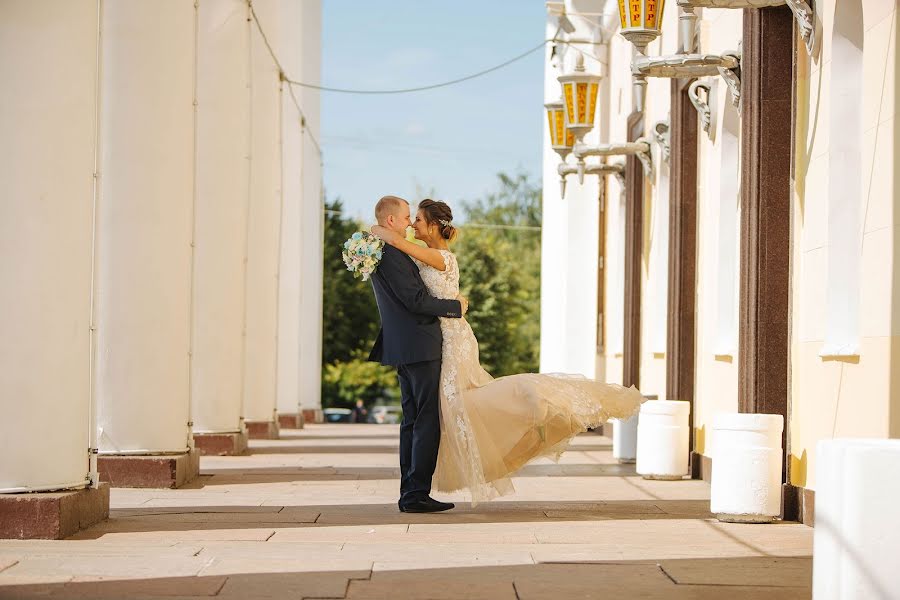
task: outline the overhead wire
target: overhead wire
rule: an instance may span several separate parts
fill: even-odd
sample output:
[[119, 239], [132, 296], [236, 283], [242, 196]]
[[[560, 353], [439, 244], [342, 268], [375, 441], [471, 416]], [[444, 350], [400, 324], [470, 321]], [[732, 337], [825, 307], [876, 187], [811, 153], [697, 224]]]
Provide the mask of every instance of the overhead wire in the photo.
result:
[[[268, 51], [278, 70], [281, 81], [291, 83], [279, 59], [271, 45], [253, 6], [252, 0], [246, 0], [253, 20]], [[322, 153], [321, 147], [315, 136], [307, 125], [306, 120], [306, 116], [294, 92], [292, 84], [288, 88], [290, 96], [301, 118], [301, 125], [302, 129], [309, 137], [321, 159]]]

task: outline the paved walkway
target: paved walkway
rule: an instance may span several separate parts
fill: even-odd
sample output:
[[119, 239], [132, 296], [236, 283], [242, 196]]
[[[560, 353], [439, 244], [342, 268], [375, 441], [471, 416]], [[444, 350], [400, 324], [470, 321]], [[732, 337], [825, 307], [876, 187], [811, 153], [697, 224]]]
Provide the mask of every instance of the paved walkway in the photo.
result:
[[0, 541], [0, 598], [64, 597], [69, 598], [345, 598], [514, 599], [608, 598], [797, 599], [810, 597], [812, 530], [799, 524], [735, 525], [718, 523], [708, 512], [708, 485], [699, 481], [647, 482], [613, 460], [608, 439], [591, 433], [579, 437], [559, 465], [547, 461], [526, 467], [515, 481], [517, 495], [473, 508], [464, 502], [448, 514], [410, 515], [398, 513], [397, 427], [372, 425], [313, 425], [304, 430], [283, 430], [281, 440], [251, 442], [251, 453], [241, 457], [203, 457], [201, 479], [180, 490], [113, 489], [111, 519], [64, 541]]

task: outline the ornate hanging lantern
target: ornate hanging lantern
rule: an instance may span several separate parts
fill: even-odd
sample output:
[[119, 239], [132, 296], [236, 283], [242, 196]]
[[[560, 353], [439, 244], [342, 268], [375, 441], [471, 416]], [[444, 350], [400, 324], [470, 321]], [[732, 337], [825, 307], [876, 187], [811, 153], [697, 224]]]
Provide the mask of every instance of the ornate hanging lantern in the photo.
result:
[[565, 115], [565, 107], [563, 99], [554, 102], [546, 103], [545, 106], [547, 112], [550, 134], [550, 138], [552, 149], [557, 152], [563, 162], [571, 151], [575, 141], [573, 133], [566, 128]]
[[663, 13], [665, 6], [665, 0], [618, 0], [621, 29], [620, 34], [640, 49], [645, 48], [647, 44], [653, 41], [660, 35]]
[[576, 56], [576, 64], [574, 73], [558, 76], [562, 88], [565, 107], [566, 127], [575, 136], [576, 140], [580, 142], [585, 134], [593, 128], [599, 88], [600, 76], [585, 72], [583, 55], [579, 52]]

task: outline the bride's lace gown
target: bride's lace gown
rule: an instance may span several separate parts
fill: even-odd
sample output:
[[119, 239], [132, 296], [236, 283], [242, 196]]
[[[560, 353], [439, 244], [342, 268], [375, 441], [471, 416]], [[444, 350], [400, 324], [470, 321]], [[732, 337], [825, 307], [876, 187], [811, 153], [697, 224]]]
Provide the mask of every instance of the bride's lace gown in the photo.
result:
[[[557, 459], [574, 436], [611, 418], [628, 418], [638, 410], [643, 397], [636, 389], [598, 382], [579, 376], [556, 374], [520, 374], [494, 379], [480, 365], [477, 341], [466, 319], [440, 318], [443, 340], [440, 390], [441, 440], [433, 486], [436, 490], [446, 492], [468, 489], [475, 503], [515, 492], [510, 476], [528, 462], [541, 455]], [[446, 264], [443, 272], [416, 260], [425, 285], [435, 298], [454, 299], [459, 295], [459, 270], [455, 255], [446, 250], [440, 250]]]

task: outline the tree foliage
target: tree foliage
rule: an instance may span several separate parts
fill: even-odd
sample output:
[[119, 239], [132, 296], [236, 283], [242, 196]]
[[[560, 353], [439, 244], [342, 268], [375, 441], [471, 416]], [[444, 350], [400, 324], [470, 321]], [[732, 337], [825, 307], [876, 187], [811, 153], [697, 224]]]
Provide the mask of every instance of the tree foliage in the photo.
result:
[[[500, 173], [498, 190], [480, 199], [455, 207], [456, 220], [461, 223], [459, 240], [450, 248], [457, 254], [461, 275], [461, 290], [471, 303], [467, 318], [479, 340], [481, 363], [495, 376], [537, 371], [538, 367], [540, 324], [540, 255], [541, 189], [524, 174], [512, 176]], [[356, 399], [363, 399], [368, 406], [379, 398], [399, 399], [396, 376], [393, 370], [365, 360], [378, 332], [379, 318], [371, 284], [352, 277], [340, 258], [343, 241], [365, 226], [344, 216], [340, 199], [326, 205], [324, 248], [323, 356], [323, 406], [352, 406]]]
[[495, 377], [538, 370], [539, 361], [540, 311], [540, 260], [541, 190], [523, 174], [512, 176], [500, 173], [498, 190], [482, 199], [462, 204], [465, 219], [460, 237], [454, 248], [460, 265], [462, 293], [469, 299], [471, 307], [467, 317], [478, 339], [482, 365]]

